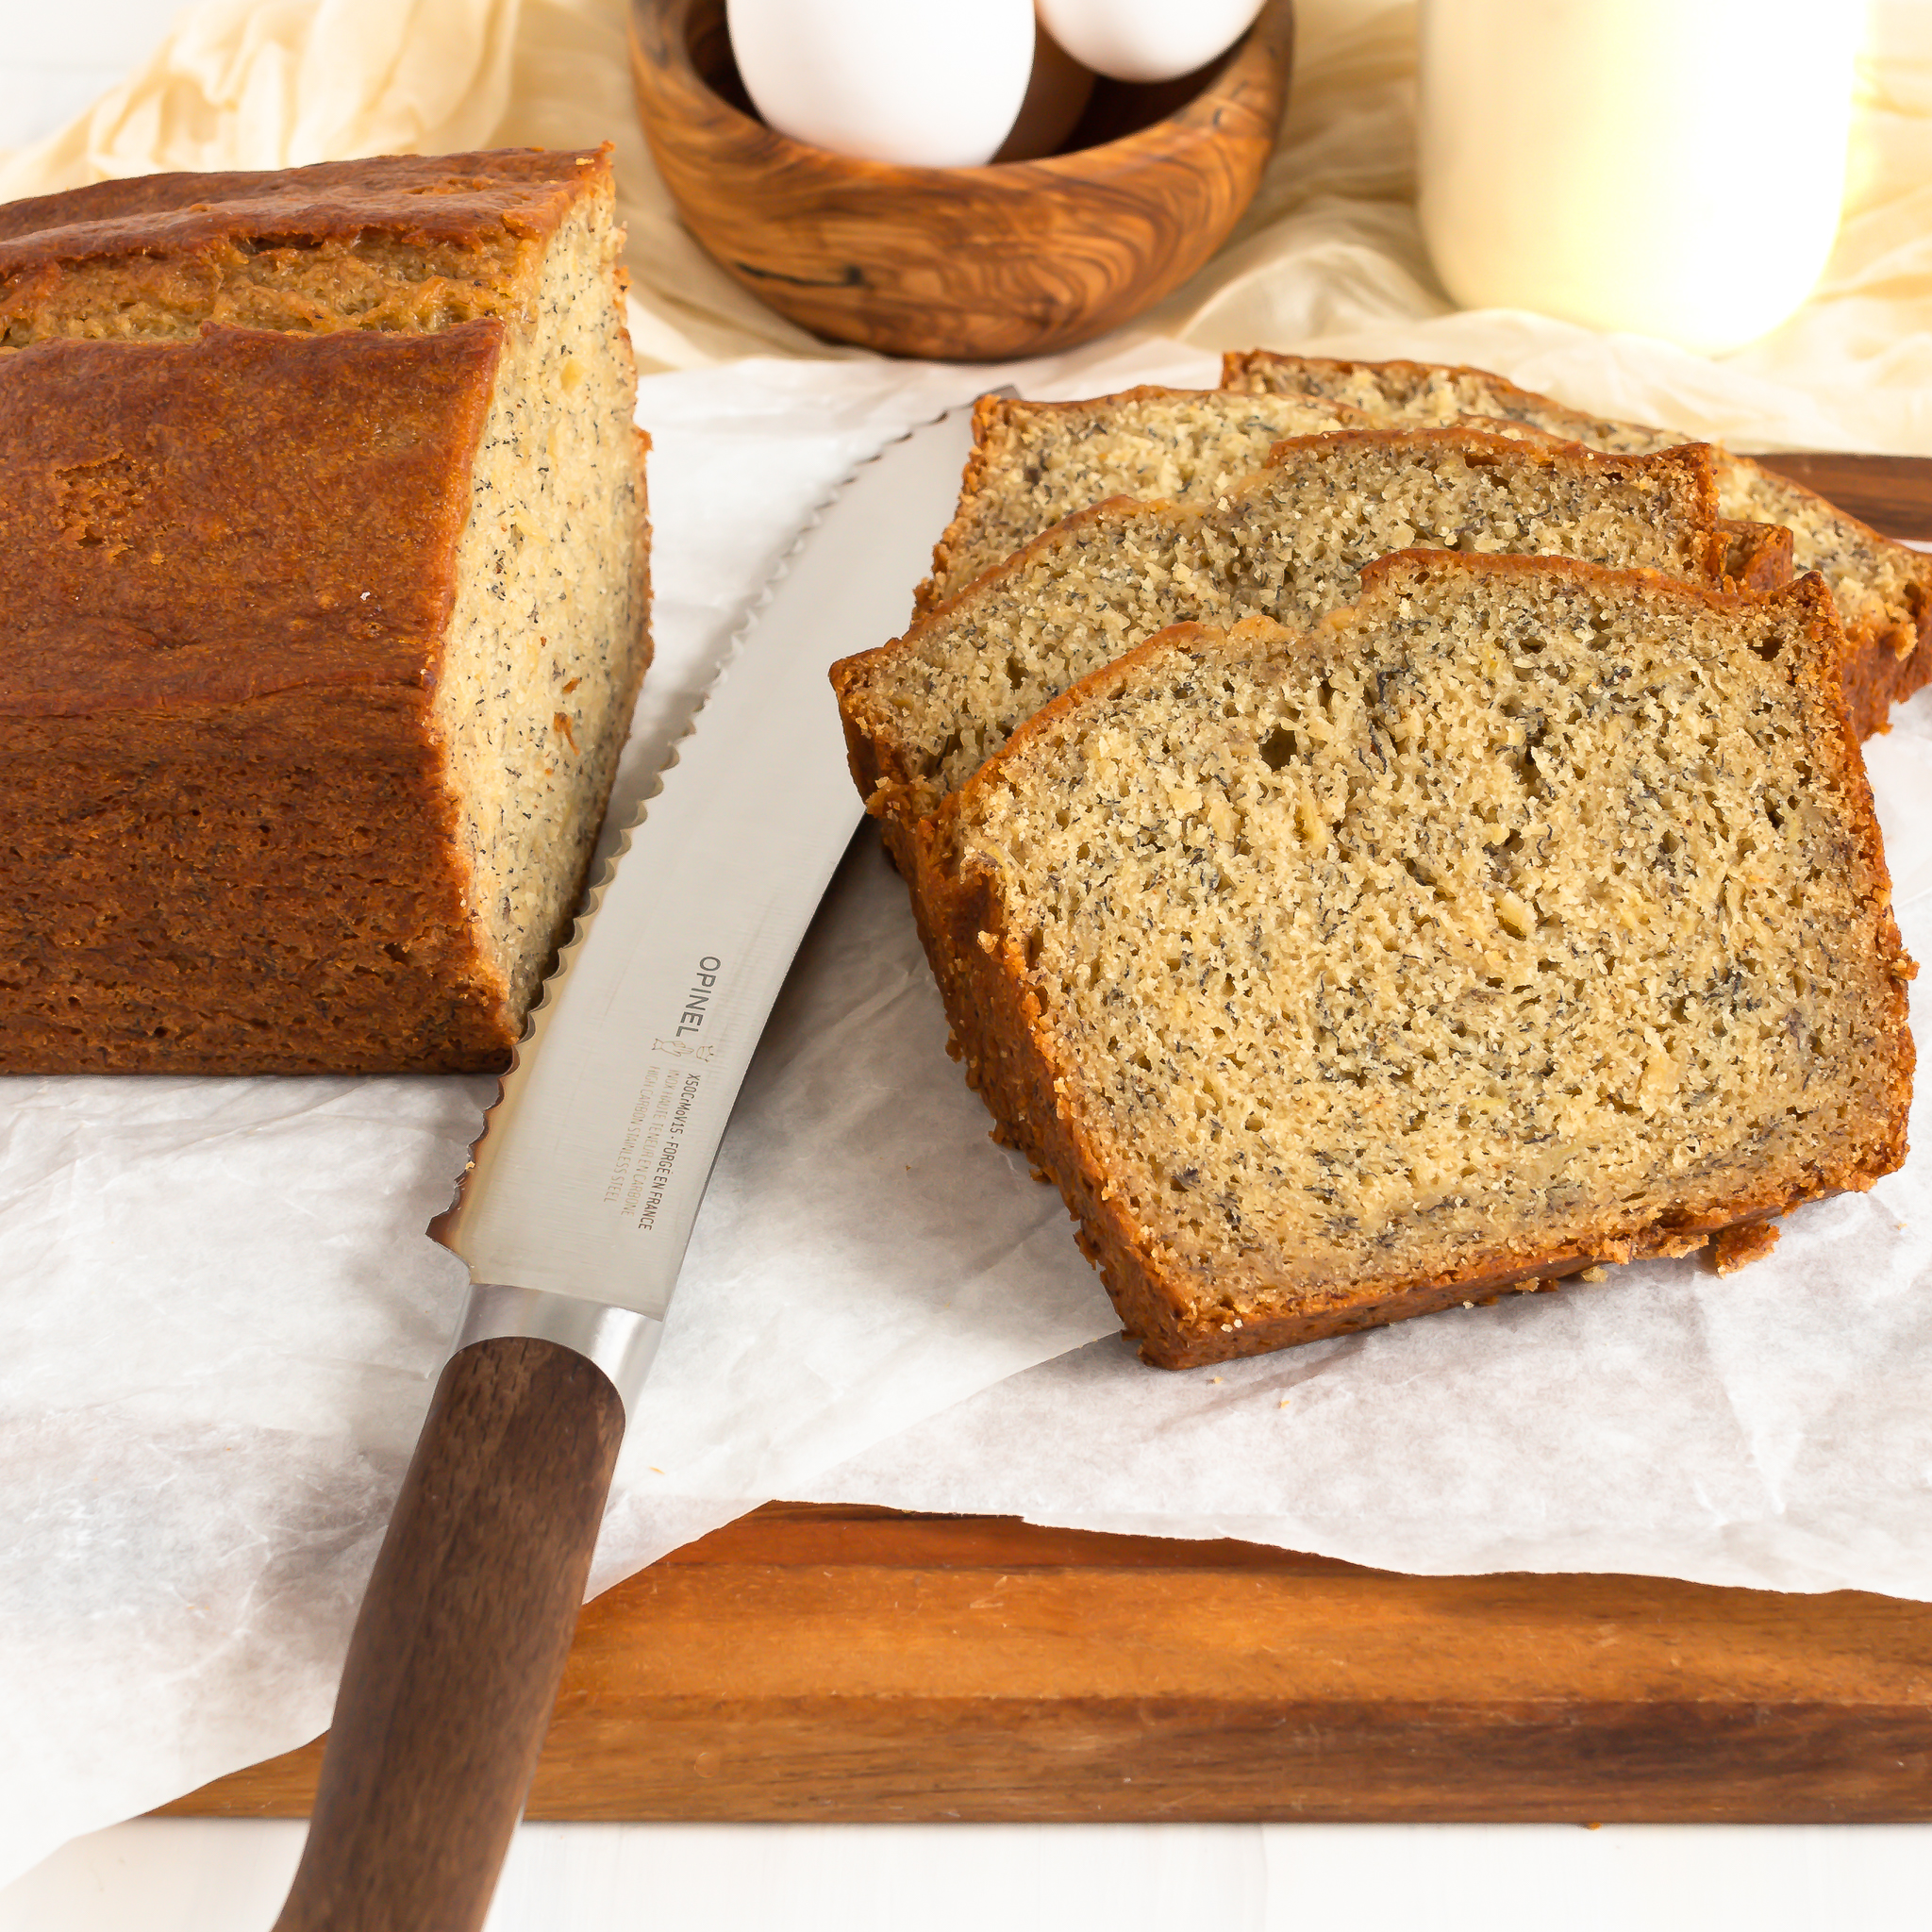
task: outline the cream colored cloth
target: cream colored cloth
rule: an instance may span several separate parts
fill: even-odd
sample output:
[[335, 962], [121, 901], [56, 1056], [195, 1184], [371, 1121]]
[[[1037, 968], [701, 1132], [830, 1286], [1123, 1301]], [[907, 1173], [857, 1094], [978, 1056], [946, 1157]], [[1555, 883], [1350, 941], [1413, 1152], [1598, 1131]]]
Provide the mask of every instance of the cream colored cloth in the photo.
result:
[[[1932, 8], [1920, 0], [1874, 0], [1861, 73], [1844, 227], [1815, 296], [1778, 331], [1731, 357], [1708, 360], [1646, 339], [1608, 337], [1522, 312], [1452, 310], [1430, 273], [1413, 212], [1414, 6], [1394, 0], [1302, 0], [1291, 108], [1260, 192], [1225, 247], [1194, 277], [1134, 327], [1215, 350], [1260, 345], [1363, 356], [1407, 356], [1480, 363], [1595, 411], [1672, 424], [1746, 445], [1839, 447], [1932, 454]], [[158, 169], [258, 168], [403, 149], [614, 142], [633, 284], [633, 330], [644, 368], [685, 368], [750, 355], [843, 356], [781, 320], [726, 276], [685, 233], [652, 166], [631, 106], [622, 0], [202, 0], [144, 68], [62, 132], [0, 161], [0, 199]], [[1749, 193], [1749, 155], [1741, 155], [1739, 192]]]

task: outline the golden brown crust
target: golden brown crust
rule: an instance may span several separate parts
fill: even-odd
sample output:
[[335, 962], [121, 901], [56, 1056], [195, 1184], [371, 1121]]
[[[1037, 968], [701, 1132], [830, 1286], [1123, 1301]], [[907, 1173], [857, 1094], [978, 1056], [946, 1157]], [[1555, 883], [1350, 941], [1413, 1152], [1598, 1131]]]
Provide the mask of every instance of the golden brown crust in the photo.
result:
[[519, 1028], [507, 1005], [508, 989], [477, 946], [456, 860], [456, 815], [427, 728], [425, 693], [399, 685], [332, 685], [274, 692], [242, 705], [185, 705], [145, 714], [133, 733], [123, 717], [18, 717], [0, 721], [0, 756], [11, 776], [0, 808], [0, 841], [20, 856], [0, 908], [0, 951], [6, 965], [0, 1072], [352, 1073], [487, 1070], [503, 1067]]
[[492, 314], [513, 323], [528, 294], [525, 275], [556, 229], [579, 204], [611, 195], [608, 149], [558, 154], [532, 151], [439, 157], [391, 157], [260, 174], [170, 175], [103, 183], [0, 208], [0, 344], [15, 347], [63, 336], [148, 339], [189, 335], [205, 320], [298, 332], [428, 330]]
[[477, 949], [464, 901], [453, 811], [433, 741], [429, 708], [453, 599], [456, 546], [469, 509], [468, 478], [501, 348], [501, 325], [481, 321], [430, 337], [296, 339], [214, 327], [183, 344], [49, 342], [0, 363], [0, 441], [13, 453], [12, 488], [0, 498], [0, 591], [10, 612], [10, 651], [0, 670], [0, 844], [12, 854], [11, 889], [0, 909], [0, 956], [9, 960], [0, 1064], [6, 1071], [374, 1071], [500, 1066], [515, 1035], [503, 984]]
[[240, 702], [274, 690], [346, 683], [428, 687], [454, 597], [455, 549], [469, 509], [468, 479], [504, 340], [501, 324], [482, 320], [429, 336], [336, 334], [317, 339], [211, 325], [187, 342], [48, 341], [0, 360], [0, 445], [8, 451], [8, 489], [0, 495], [0, 597], [8, 612], [8, 649], [0, 667], [0, 716], [75, 715]]
[[[1573, 1228], [1562, 1242], [1532, 1253], [1491, 1254], [1424, 1278], [1352, 1289], [1345, 1282], [1284, 1311], [1246, 1313], [1238, 1326], [1227, 1310], [1202, 1308], [1162, 1261], [1155, 1233], [1136, 1224], [1076, 1112], [1017, 936], [1009, 931], [991, 874], [959, 859], [959, 822], [980, 793], [1004, 782], [1004, 768], [1085, 707], [1120, 691], [1141, 666], [1168, 653], [1219, 648], [1226, 633], [1179, 625], [1095, 673], [1023, 725], [1006, 749], [908, 836], [915, 907], [969, 1080], [993, 1111], [1000, 1135], [1055, 1180], [1080, 1226], [1079, 1244], [1096, 1266], [1143, 1358], [1166, 1368], [1192, 1367], [1407, 1318], [1516, 1288], [1526, 1292], [1601, 1261], [1687, 1254], [1730, 1227], [1753, 1230], [1719, 1242], [1719, 1265], [1738, 1265], [1770, 1244], [1758, 1226], [1800, 1201], [1869, 1185], [1903, 1161], [1913, 1058], [1904, 987], [1914, 969], [1900, 943], [1870, 790], [1839, 686], [1840, 641], [1835, 602], [1815, 574], [1777, 593], [1796, 617], [1807, 649], [1785, 658], [1783, 670], [1836, 720], [1816, 745], [1825, 787], [1838, 794], [1871, 887], [1867, 908], [1887, 995], [1869, 1022], [1890, 1071], [1890, 1088], [1871, 1118], [1845, 1124], [1845, 1158], [1825, 1164], [1794, 1188], [1770, 1182], [1714, 1211], [1665, 1214], [1655, 1223]], [[1583, 584], [1642, 586], [1651, 593], [1734, 608], [1758, 601], [1700, 590], [1652, 573], [1619, 573], [1561, 559], [1407, 552], [1367, 566], [1365, 591], [1391, 574], [1416, 570], [1557, 575]], [[1286, 635], [1259, 618], [1249, 623], [1274, 636]]]
[[326, 237], [352, 238], [376, 230], [416, 242], [475, 241], [505, 226], [525, 237], [550, 234], [581, 194], [608, 184], [611, 150], [604, 147], [572, 151], [527, 149], [432, 156], [388, 156], [264, 172], [166, 173], [106, 181], [0, 206], [0, 279], [47, 262], [66, 264], [112, 257], [190, 252], [225, 240], [312, 242]]
[[1726, 588], [1744, 594], [1765, 594], [1789, 585], [1794, 578], [1792, 533], [1787, 526], [1721, 518], [1718, 527], [1725, 546], [1722, 574]]
[[1846, 633], [1845, 689], [1861, 738], [1890, 729], [1890, 710], [1932, 681], [1932, 596], [1924, 585], [1914, 583], [1909, 591], [1914, 612], [1910, 623], [1899, 621], [1861, 625]]
[[1602, 451], [1586, 444], [1555, 438], [1523, 439], [1460, 421], [1435, 426], [1400, 425], [1347, 429], [1279, 440], [1271, 449], [1270, 461], [1278, 460], [1280, 453], [1291, 450], [1356, 445], [1397, 445], [1467, 447], [1476, 458], [1493, 461], [1524, 461], [1550, 468], [1560, 462], [1578, 463], [1609, 475], [1664, 468], [1675, 470], [1690, 479], [1702, 502], [1709, 505], [1712, 524], [1717, 522], [1714, 446], [1691, 441], [1639, 456]]
[[1779, 1229], [1767, 1219], [1739, 1223], [1714, 1236], [1708, 1252], [1711, 1269], [1721, 1275], [1734, 1273], [1752, 1262], [1766, 1257], [1774, 1250], [1779, 1238]]

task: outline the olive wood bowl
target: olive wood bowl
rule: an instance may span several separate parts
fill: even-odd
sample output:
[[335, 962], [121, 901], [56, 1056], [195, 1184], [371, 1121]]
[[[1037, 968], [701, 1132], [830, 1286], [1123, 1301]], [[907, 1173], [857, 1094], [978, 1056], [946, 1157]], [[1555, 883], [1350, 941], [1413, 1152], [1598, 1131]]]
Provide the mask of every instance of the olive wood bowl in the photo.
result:
[[1284, 111], [1292, 51], [1292, 0], [1268, 0], [1248, 34], [1214, 64], [1177, 82], [1143, 88], [1102, 80], [1065, 151], [1041, 159], [958, 169], [910, 168], [848, 158], [783, 136], [756, 118], [731, 56], [722, 0], [631, 0], [631, 64], [641, 122], [657, 164], [689, 229], [718, 263], [772, 308], [822, 337], [907, 357], [988, 361], [1062, 349], [1094, 338], [1138, 315], [1194, 273], [1223, 241], [1255, 192]]

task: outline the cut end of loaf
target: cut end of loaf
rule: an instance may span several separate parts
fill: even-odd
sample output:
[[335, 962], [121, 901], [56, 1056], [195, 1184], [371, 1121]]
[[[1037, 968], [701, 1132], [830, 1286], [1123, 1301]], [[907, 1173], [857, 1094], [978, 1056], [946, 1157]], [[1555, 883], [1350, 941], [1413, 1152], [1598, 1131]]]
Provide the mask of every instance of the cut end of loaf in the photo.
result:
[[516, 1039], [575, 907], [648, 656], [648, 534], [641, 454], [630, 420], [636, 379], [628, 340], [610, 297], [622, 237], [600, 198], [580, 206], [551, 239], [525, 327], [511, 335], [471, 473], [469, 517], [458, 552], [458, 589], [435, 698], [436, 729], [446, 747], [448, 781], [467, 877], [466, 898], [483, 953], [504, 988], [506, 1041]]
[[1566, 562], [1397, 556], [1369, 569], [1357, 605], [1310, 628], [1180, 629], [1100, 672], [1039, 715], [922, 833], [919, 890], [949, 1011], [973, 1077], [1012, 1140], [1058, 1181], [1127, 1325], [1154, 1362], [1183, 1367], [1382, 1323], [1644, 1254], [1685, 1254], [1712, 1233], [1877, 1177], [1902, 1159], [1912, 1061], [1900, 948], [1869, 793], [1838, 693], [1834, 610], [1817, 578], [1759, 602]]

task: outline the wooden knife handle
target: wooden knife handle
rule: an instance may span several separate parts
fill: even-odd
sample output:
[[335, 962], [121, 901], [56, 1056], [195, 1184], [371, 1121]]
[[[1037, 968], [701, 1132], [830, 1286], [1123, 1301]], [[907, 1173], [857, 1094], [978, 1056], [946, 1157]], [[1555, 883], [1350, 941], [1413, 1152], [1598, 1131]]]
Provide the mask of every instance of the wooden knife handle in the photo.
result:
[[624, 1425], [624, 1404], [608, 1377], [583, 1356], [554, 1342], [523, 1337], [485, 1340], [461, 1350], [445, 1366], [366, 1592], [348, 1651], [304, 1854], [275, 1932], [475, 1932], [482, 1924], [539, 1757], [575, 1627]]

